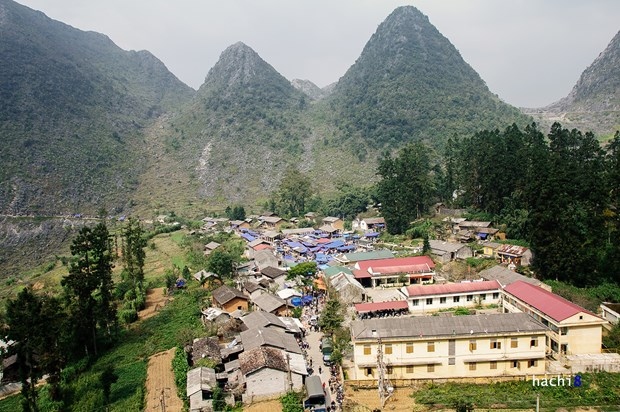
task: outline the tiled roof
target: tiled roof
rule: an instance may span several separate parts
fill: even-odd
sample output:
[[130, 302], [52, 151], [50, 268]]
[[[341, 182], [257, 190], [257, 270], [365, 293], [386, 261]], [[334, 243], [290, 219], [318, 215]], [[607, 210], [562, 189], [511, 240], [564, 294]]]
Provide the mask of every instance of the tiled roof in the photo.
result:
[[270, 266], [264, 268], [259, 272], [263, 275], [271, 279], [275, 279], [286, 274], [286, 271]]
[[543, 283], [539, 281], [539, 280], [525, 276], [500, 265], [498, 265], [491, 268], [484, 270], [479, 273], [479, 276], [487, 280], [497, 280], [504, 286], [508, 285], [520, 280], [534, 285], [539, 286]]
[[268, 293], [264, 293], [254, 299], [253, 298], [253, 303], [262, 310], [268, 312], [272, 312], [282, 307], [282, 306], [286, 306], [286, 302], [278, 296]]
[[409, 297], [456, 294], [471, 292], [498, 291], [502, 290], [499, 282], [495, 280], [491, 281], [473, 282], [426, 285], [411, 285], [405, 288]]
[[282, 351], [278, 349], [265, 347], [259, 347], [245, 351], [239, 355], [239, 363], [240, 369], [244, 376], [264, 368], [267, 368], [279, 370], [285, 372], [287, 371], [287, 365], [286, 360]]
[[406, 301], [389, 301], [381, 302], [363, 303], [355, 304], [356, 311], [360, 313], [367, 312], [386, 310], [395, 309], [393, 310], [402, 309], [408, 309], [408, 305]]
[[413, 317], [379, 318], [351, 322], [352, 336], [354, 340], [359, 339], [395, 338], [412, 337], [429, 338], [451, 336], [485, 336], [504, 333], [520, 333], [543, 332], [547, 330], [545, 326], [535, 320], [525, 313], [508, 313], [504, 314], [480, 315], [471, 315], [448, 317]]
[[579, 313], [586, 313], [590, 314], [590, 312], [580, 306], [565, 299], [553, 293], [531, 284], [521, 281], [517, 281], [505, 287], [504, 291], [536, 309], [558, 322], [560, 322]]
[[221, 305], [226, 303], [230, 301], [235, 298], [240, 298], [248, 301], [248, 297], [246, 296], [240, 291], [226, 285], [223, 285], [213, 291], [212, 294], [213, 298]]
[[286, 350], [286, 351], [294, 353], [301, 353], [301, 350], [295, 338], [290, 334], [276, 328], [253, 328], [246, 331], [242, 331], [240, 335], [243, 346], [246, 351], [258, 347], [268, 346]]
[[506, 244], [502, 244], [497, 250], [498, 255], [499, 254], [505, 254], [517, 256], [521, 256], [529, 249], [526, 247]]
[[260, 328], [272, 326], [278, 327], [282, 329], [287, 329], [286, 325], [275, 315], [271, 313], [263, 311], [253, 311], [241, 318], [244, 324], [249, 328]]

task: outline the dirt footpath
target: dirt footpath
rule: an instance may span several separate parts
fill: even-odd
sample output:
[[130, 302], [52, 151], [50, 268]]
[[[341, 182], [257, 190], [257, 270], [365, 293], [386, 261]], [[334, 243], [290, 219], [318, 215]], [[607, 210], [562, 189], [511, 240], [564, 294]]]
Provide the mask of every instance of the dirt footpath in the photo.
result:
[[138, 312], [138, 319], [143, 320], [149, 318], [153, 316], [162, 308], [163, 308], [170, 298], [166, 297], [164, 294], [164, 288], [154, 288], [147, 291], [145, 302], [145, 308]]
[[177, 395], [177, 390], [175, 382], [174, 374], [172, 370], [172, 361], [176, 348], [153, 355], [149, 359], [147, 370], [146, 389], [146, 406], [145, 411], [157, 411], [161, 410], [161, 406], [162, 388], [165, 402], [165, 411], [181, 411], [183, 407], [183, 402]]

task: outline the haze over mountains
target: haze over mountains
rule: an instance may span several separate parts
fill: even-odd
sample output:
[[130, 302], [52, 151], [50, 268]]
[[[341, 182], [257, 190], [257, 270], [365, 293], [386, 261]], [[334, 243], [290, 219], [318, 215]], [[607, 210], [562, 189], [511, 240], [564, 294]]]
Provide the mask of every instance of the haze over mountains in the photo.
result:
[[[0, 134], [3, 143], [0, 148], [0, 214], [22, 215], [95, 214], [101, 207], [112, 213], [151, 213], [156, 209], [196, 212], [237, 203], [254, 205], [267, 199], [287, 167], [297, 167], [315, 179], [316, 189], [327, 193], [341, 180], [364, 186], [375, 180], [375, 162], [382, 151], [395, 149], [411, 141], [424, 141], [437, 148], [451, 135], [468, 135], [485, 128], [503, 128], [514, 122], [522, 125], [532, 120], [493, 95], [478, 74], [464, 61], [454, 46], [413, 6], [398, 8], [380, 25], [357, 60], [333, 88], [321, 89], [306, 81], [288, 81], [243, 42], [227, 47], [197, 92], [180, 82], [159, 60], [147, 52], [123, 52], [104, 35], [77, 30], [9, 0], [0, 0]], [[616, 98], [590, 105], [587, 93], [575, 93], [570, 103], [586, 109], [605, 107], [617, 113], [617, 81], [599, 82], [606, 72], [614, 75], [613, 61], [605, 58], [582, 83], [584, 89], [593, 90], [593, 84], [606, 84], [603, 92]]]

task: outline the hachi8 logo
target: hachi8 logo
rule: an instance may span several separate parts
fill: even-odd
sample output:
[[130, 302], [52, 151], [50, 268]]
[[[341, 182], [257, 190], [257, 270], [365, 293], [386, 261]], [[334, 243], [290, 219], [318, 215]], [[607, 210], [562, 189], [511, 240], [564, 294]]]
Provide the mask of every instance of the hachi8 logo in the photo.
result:
[[546, 376], [544, 377], [537, 377], [536, 375], [532, 375], [531, 381], [533, 386], [542, 387], [556, 387], [560, 386], [577, 387], [582, 387], [582, 377], [579, 375], [569, 375], [567, 376], [563, 375], [559, 375], [551, 377]]

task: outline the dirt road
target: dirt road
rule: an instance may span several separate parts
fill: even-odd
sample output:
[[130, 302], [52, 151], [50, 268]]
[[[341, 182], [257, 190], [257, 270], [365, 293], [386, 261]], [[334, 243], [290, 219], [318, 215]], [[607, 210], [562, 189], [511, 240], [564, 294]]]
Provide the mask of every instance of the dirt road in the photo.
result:
[[153, 355], [149, 359], [147, 371], [146, 388], [146, 406], [145, 411], [157, 411], [161, 410], [162, 402], [162, 396], [165, 403], [165, 411], [181, 411], [183, 407], [183, 401], [178, 397], [174, 374], [172, 370], [172, 361], [175, 351], [175, 347], [170, 350]]

